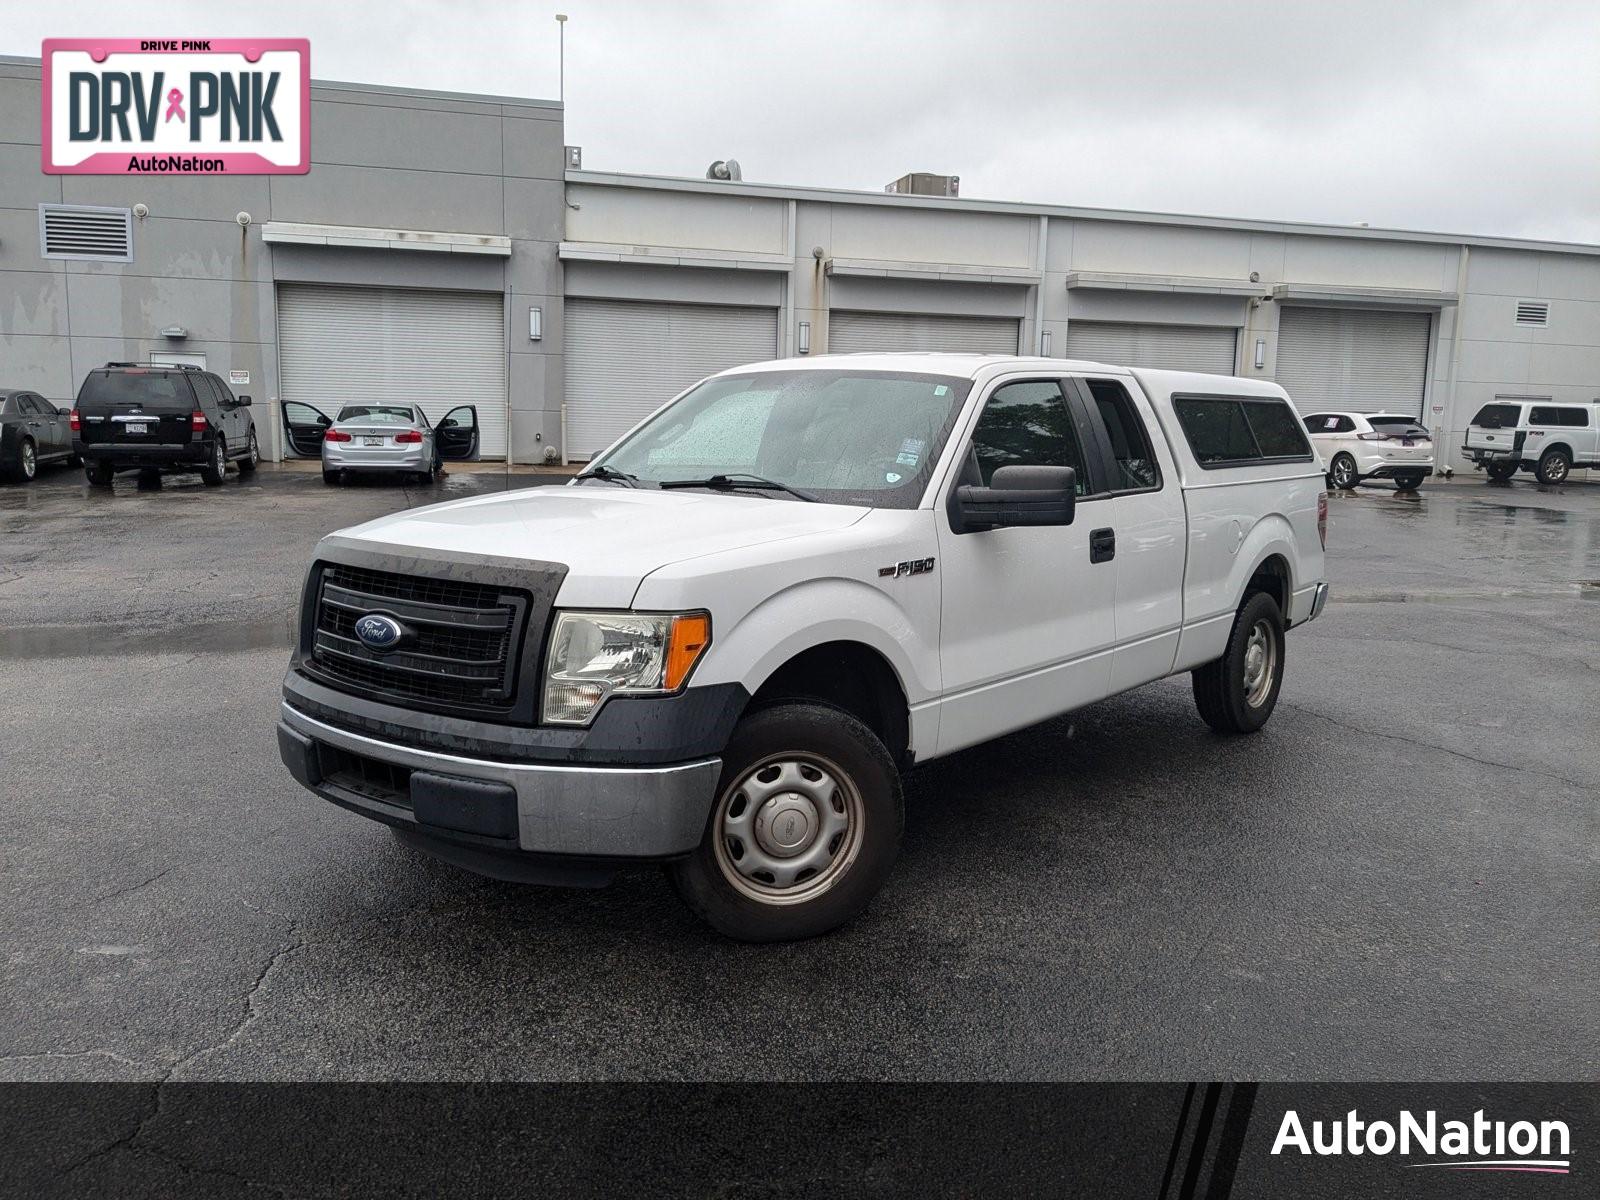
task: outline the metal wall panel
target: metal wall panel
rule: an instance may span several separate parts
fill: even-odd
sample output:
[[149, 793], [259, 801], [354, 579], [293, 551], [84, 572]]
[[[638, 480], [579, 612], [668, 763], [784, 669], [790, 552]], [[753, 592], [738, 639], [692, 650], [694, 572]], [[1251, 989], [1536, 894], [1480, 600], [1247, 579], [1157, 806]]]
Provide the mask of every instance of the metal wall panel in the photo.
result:
[[416, 403], [435, 423], [455, 406], [471, 403], [477, 406], [481, 457], [504, 458], [507, 444], [507, 363], [502, 295], [417, 289], [352, 287], [283, 283], [277, 289], [281, 400], [308, 403], [333, 418], [343, 404], [383, 402]]
[[1066, 357], [1115, 365], [1180, 370], [1229, 375], [1235, 374], [1237, 331], [1231, 327], [1075, 321], [1068, 324]]
[[1330, 409], [1363, 412], [1383, 411], [1422, 415], [1430, 334], [1430, 313], [1308, 307], [1289, 305], [1280, 310], [1276, 379], [1290, 394], [1300, 412]]
[[828, 353], [945, 351], [949, 352], [1017, 354], [1019, 346], [1019, 321], [1008, 318], [836, 310], [829, 315]]
[[708, 375], [748, 363], [772, 360], [778, 353], [778, 313], [776, 308], [632, 301], [571, 297], [565, 303], [565, 385], [567, 457], [576, 460], [588, 460], [673, 396]]

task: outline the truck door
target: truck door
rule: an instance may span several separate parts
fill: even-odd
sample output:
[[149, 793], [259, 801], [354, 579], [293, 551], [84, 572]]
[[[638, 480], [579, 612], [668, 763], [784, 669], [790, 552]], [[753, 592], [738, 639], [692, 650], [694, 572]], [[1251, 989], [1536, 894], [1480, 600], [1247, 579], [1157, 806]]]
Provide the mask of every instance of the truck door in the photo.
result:
[[959, 749], [1103, 698], [1108, 692], [1113, 641], [1114, 562], [1099, 562], [1092, 531], [1106, 524], [1098, 455], [1083, 453], [1093, 434], [1081, 402], [1056, 378], [1014, 378], [996, 381], [971, 429], [963, 434], [958, 467], [946, 481], [942, 503], [963, 483], [987, 484], [996, 468], [1008, 465], [1071, 466], [1077, 473], [1078, 504], [1073, 524], [1064, 526], [1002, 528], [957, 535], [942, 504], [935, 514], [940, 552], [936, 577], [941, 588], [941, 653], [940, 753]]
[[1110, 528], [1115, 558], [1115, 643], [1109, 691], [1113, 694], [1165, 676], [1173, 669], [1181, 627], [1187, 532], [1186, 512], [1176, 466], [1147, 398], [1137, 386], [1118, 379], [1083, 378], [1073, 381], [1090, 413], [1109, 477], [1102, 524]]

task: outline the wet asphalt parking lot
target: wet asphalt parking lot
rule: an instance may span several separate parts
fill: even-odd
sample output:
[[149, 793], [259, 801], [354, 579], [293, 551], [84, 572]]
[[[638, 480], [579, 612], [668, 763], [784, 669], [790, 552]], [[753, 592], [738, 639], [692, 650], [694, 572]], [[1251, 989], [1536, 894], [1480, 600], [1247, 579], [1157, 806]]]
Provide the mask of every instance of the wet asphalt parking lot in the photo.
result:
[[1471, 474], [1405, 495], [1382, 484], [1331, 497], [1328, 613], [1290, 636], [1283, 703], [1262, 735], [1220, 740], [1195, 715], [1186, 679], [1164, 682], [923, 768], [909, 779], [905, 845], [895, 876], [864, 918], [833, 937], [761, 948], [725, 942], [693, 921], [654, 868], [630, 871], [604, 892], [544, 890], [475, 878], [403, 848], [382, 828], [305, 793], [279, 765], [273, 729], [302, 571], [320, 534], [399, 507], [539, 481], [530, 475], [454, 474], [434, 489], [375, 485], [328, 490], [316, 475], [266, 470], [209, 490], [194, 478], [91, 494], [78, 472], [50, 468], [30, 487], [0, 487], [0, 791], [4, 797], [0, 1079], [39, 1079], [1595, 1079], [1600, 1066], [1600, 484], [1492, 485]]

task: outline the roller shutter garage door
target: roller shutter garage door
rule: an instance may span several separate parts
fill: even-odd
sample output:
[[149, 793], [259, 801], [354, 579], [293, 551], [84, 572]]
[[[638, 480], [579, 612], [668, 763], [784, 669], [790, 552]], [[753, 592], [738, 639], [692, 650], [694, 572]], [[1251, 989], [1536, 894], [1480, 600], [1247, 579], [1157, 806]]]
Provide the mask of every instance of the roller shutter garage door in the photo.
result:
[[1067, 357], [1115, 365], [1177, 370], [1230, 375], [1235, 373], [1237, 330], [1229, 327], [1078, 321], [1069, 321], [1067, 333]]
[[1288, 392], [1301, 412], [1329, 409], [1363, 412], [1387, 411], [1421, 416], [1426, 374], [1431, 317], [1426, 313], [1286, 306], [1280, 311], [1276, 379]]
[[480, 458], [504, 458], [507, 441], [506, 351], [502, 295], [492, 293], [335, 286], [282, 283], [277, 292], [281, 401], [305, 402], [333, 418], [344, 404], [383, 402], [416, 403], [434, 423], [459, 404], [475, 404], [480, 428]]
[[889, 313], [845, 310], [833, 310], [830, 314], [828, 349], [830, 353], [940, 351], [946, 352], [1016, 354], [1019, 346], [1019, 322], [1014, 318]]
[[645, 416], [698, 380], [729, 368], [773, 359], [777, 355], [778, 317], [776, 308], [667, 303], [568, 297], [565, 306], [565, 386], [567, 455], [582, 461], [603, 450]]

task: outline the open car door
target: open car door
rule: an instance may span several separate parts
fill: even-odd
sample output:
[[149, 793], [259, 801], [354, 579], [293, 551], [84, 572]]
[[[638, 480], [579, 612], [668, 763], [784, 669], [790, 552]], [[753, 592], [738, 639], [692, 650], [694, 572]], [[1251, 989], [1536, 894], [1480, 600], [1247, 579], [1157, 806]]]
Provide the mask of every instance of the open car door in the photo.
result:
[[477, 413], [474, 405], [462, 405], [451, 410], [436, 424], [435, 433], [439, 457], [444, 460], [465, 461], [477, 460], [479, 451], [479, 431]]
[[289, 401], [282, 404], [281, 410], [286, 439], [291, 450], [299, 457], [320, 458], [323, 437], [332, 423], [327, 416], [312, 406], [299, 402]]

